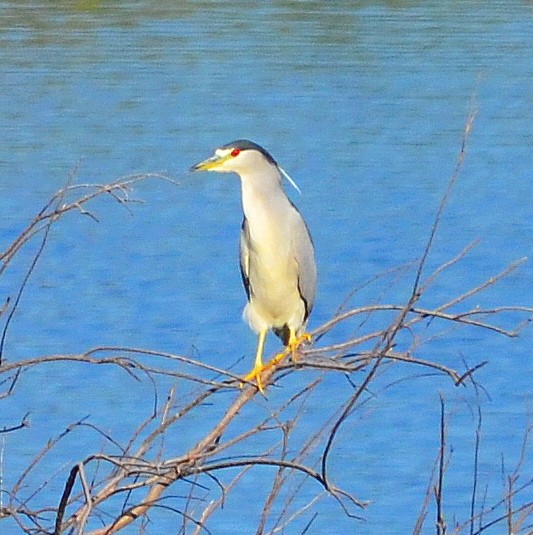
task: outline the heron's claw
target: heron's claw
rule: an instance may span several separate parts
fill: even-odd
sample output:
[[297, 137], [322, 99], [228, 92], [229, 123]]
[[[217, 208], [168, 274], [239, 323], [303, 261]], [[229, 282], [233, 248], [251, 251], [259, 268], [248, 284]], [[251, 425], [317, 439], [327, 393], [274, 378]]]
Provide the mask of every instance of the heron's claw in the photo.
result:
[[308, 333], [304, 333], [298, 337], [294, 337], [293, 339], [289, 340], [289, 343], [287, 347], [288, 352], [290, 352], [293, 360], [295, 361], [299, 359], [297, 359], [297, 355], [299, 348], [303, 345], [312, 342], [312, 336]]
[[254, 367], [250, 373], [246, 375], [243, 379], [244, 382], [240, 384], [241, 388], [243, 387], [246, 382], [255, 382], [260, 392], [264, 395], [265, 391], [261, 375], [264, 371], [270, 367], [270, 363], [264, 365], [263, 364], [254, 366]]
[[252, 371], [243, 378], [243, 383], [239, 386], [243, 387], [246, 382], [255, 382], [259, 390], [264, 396], [265, 390], [262, 379], [262, 373], [276, 366], [291, 354], [291, 356], [294, 362], [298, 360], [297, 356], [299, 348], [304, 344], [311, 342], [312, 338], [310, 334], [304, 333], [303, 335], [291, 337], [288, 344], [284, 350], [278, 354], [266, 364], [256, 362], [256, 363]]
[[290, 339], [288, 344], [285, 349], [274, 357], [267, 365], [267, 367], [271, 367], [276, 365], [283, 361], [287, 356], [291, 355], [293, 361], [298, 361], [298, 350], [303, 344], [310, 343], [312, 339], [311, 334], [305, 333], [297, 337], [295, 336]]

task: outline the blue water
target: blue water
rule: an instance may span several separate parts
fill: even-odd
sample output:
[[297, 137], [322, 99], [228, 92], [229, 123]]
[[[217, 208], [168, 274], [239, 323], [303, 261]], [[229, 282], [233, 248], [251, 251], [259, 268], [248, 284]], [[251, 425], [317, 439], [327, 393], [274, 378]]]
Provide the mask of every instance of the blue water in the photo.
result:
[[[76, 354], [97, 346], [131, 346], [170, 352], [243, 374], [251, 365], [256, 339], [240, 318], [244, 300], [237, 264], [237, 239], [241, 216], [238, 179], [224, 175], [189, 175], [188, 167], [231, 139], [246, 137], [264, 145], [299, 184], [304, 194], [289, 193], [309, 223], [316, 246], [320, 282], [310, 329], [326, 322], [354, 288], [349, 306], [405, 302], [413, 280], [413, 269], [366, 281], [420, 257], [449, 177], [453, 174], [468, 112], [477, 112], [464, 163], [427, 264], [426, 275], [477, 239], [475, 250], [439, 278], [420, 304], [433, 307], [479, 284], [532, 251], [533, 77], [533, 8], [528, 2], [480, 2], [468, 9], [459, 2], [270, 2], [255, 6], [247, 2], [88, 2], [25, 5], [2, 1], [0, 24], [0, 247], [3, 251], [71, 174], [75, 183], [103, 183], [137, 172], [165, 173], [178, 184], [149, 179], [135, 187], [129, 209], [105, 197], [87, 207], [98, 220], [71, 212], [54, 227], [7, 332], [4, 355], [5, 362], [56, 354]], [[502, 457], [508, 474], [518, 463], [524, 433], [532, 418], [531, 328], [513, 340], [488, 331], [432, 323], [415, 335], [430, 338], [415, 354], [456, 368], [489, 361], [475, 376], [484, 391], [456, 387], [444, 377], [407, 365], [387, 369], [340, 432], [329, 465], [331, 479], [370, 504], [358, 521], [345, 516], [334, 500], [326, 496], [285, 529], [300, 534], [317, 513], [307, 533], [411, 533], [421, 507], [438, 451], [439, 395], [447, 401], [450, 456], [445, 488], [447, 525], [468, 519], [477, 401], [484, 412], [479, 481], [490, 505], [502, 498]], [[1, 400], [0, 428], [14, 425], [29, 411], [30, 428], [1, 436], [3, 491], [9, 491], [22, 470], [50, 439], [83, 417], [124, 444], [138, 424], [153, 412], [153, 385], [109, 366], [63, 363], [37, 366], [22, 374], [12, 395]], [[30, 478], [23, 496], [55, 476], [30, 504], [56, 506], [71, 465], [104, 447], [104, 438], [85, 427], [66, 437]], [[261, 467], [248, 473], [207, 525], [212, 533], [254, 533], [274, 470]], [[352, 391], [344, 377], [330, 375], [307, 402], [291, 446], [296, 449]], [[531, 261], [457, 309], [533, 304]], [[168, 457], [176, 457], [213, 425], [234, 393], [219, 395], [221, 407], [208, 405], [167, 438]], [[242, 414], [241, 426], [265, 417], [317, 374], [303, 371], [288, 377]], [[2, 276], [0, 299], [14, 297], [38, 246], [36, 239], [23, 249]], [[179, 532], [180, 515], [154, 510], [149, 533]], [[319, 344], [341, 342], [366, 330], [353, 320], [331, 333]], [[189, 385], [160, 378], [160, 399], [174, 385], [178, 396], [188, 396]], [[316, 483], [303, 485], [295, 511], [321, 492]], [[527, 316], [504, 312], [495, 323], [510, 329]], [[520, 468], [523, 483], [533, 474], [531, 445]], [[19, 533], [14, 522], [3, 519], [1, 533]], [[422, 533], [434, 533], [434, 506]], [[531, 486], [516, 498], [516, 505], [531, 499]], [[244, 453], [265, 451], [260, 439]], [[505, 525], [499, 524], [486, 533], [503, 533]], [[187, 495], [186, 484], [172, 494]], [[267, 350], [277, 351], [273, 336]]]

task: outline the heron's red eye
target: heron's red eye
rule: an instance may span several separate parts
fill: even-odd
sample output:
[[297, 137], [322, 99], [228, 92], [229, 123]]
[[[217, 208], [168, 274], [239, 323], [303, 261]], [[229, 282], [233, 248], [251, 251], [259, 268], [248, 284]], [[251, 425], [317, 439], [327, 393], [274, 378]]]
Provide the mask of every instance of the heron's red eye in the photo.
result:
[[241, 152], [240, 149], [236, 148], [231, 151], [231, 156], [234, 157], [238, 156], [240, 153]]

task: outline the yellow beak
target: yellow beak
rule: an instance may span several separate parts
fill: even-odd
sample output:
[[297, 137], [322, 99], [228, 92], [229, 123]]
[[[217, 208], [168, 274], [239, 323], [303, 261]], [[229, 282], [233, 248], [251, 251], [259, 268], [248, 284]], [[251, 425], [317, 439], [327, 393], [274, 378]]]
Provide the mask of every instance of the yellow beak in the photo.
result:
[[191, 167], [191, 171], [209, 171], [214, 169], [218, 167], [231, 157], [231, 154], [226, 155], [222, 156], [215, 155], [205, 160], [195, 164]]

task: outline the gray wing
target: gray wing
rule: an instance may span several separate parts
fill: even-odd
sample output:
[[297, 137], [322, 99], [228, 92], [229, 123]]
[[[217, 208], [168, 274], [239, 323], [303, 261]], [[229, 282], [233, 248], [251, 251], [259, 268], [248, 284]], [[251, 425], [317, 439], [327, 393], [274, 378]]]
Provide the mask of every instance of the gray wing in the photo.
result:
[[306, 224], [297, 209], [293, 206], [296, 213], [291, 230], [292, 246], [298, 267], [298, 287], [300, 295], [305, 305], [306, 312], [304, 322], [311, 312], [314, 302], [315, 296], [317, 275], [315, 257], [314, 247], [310, 233]]
[[248, 222], [246, 218], [244, 218], [242, 223], [240, 237], [240, 269], [243, 285], [249, 302], [250, 298], [251, 290], [249, 278], [249, 250], [248, 245], [250, 238]]

